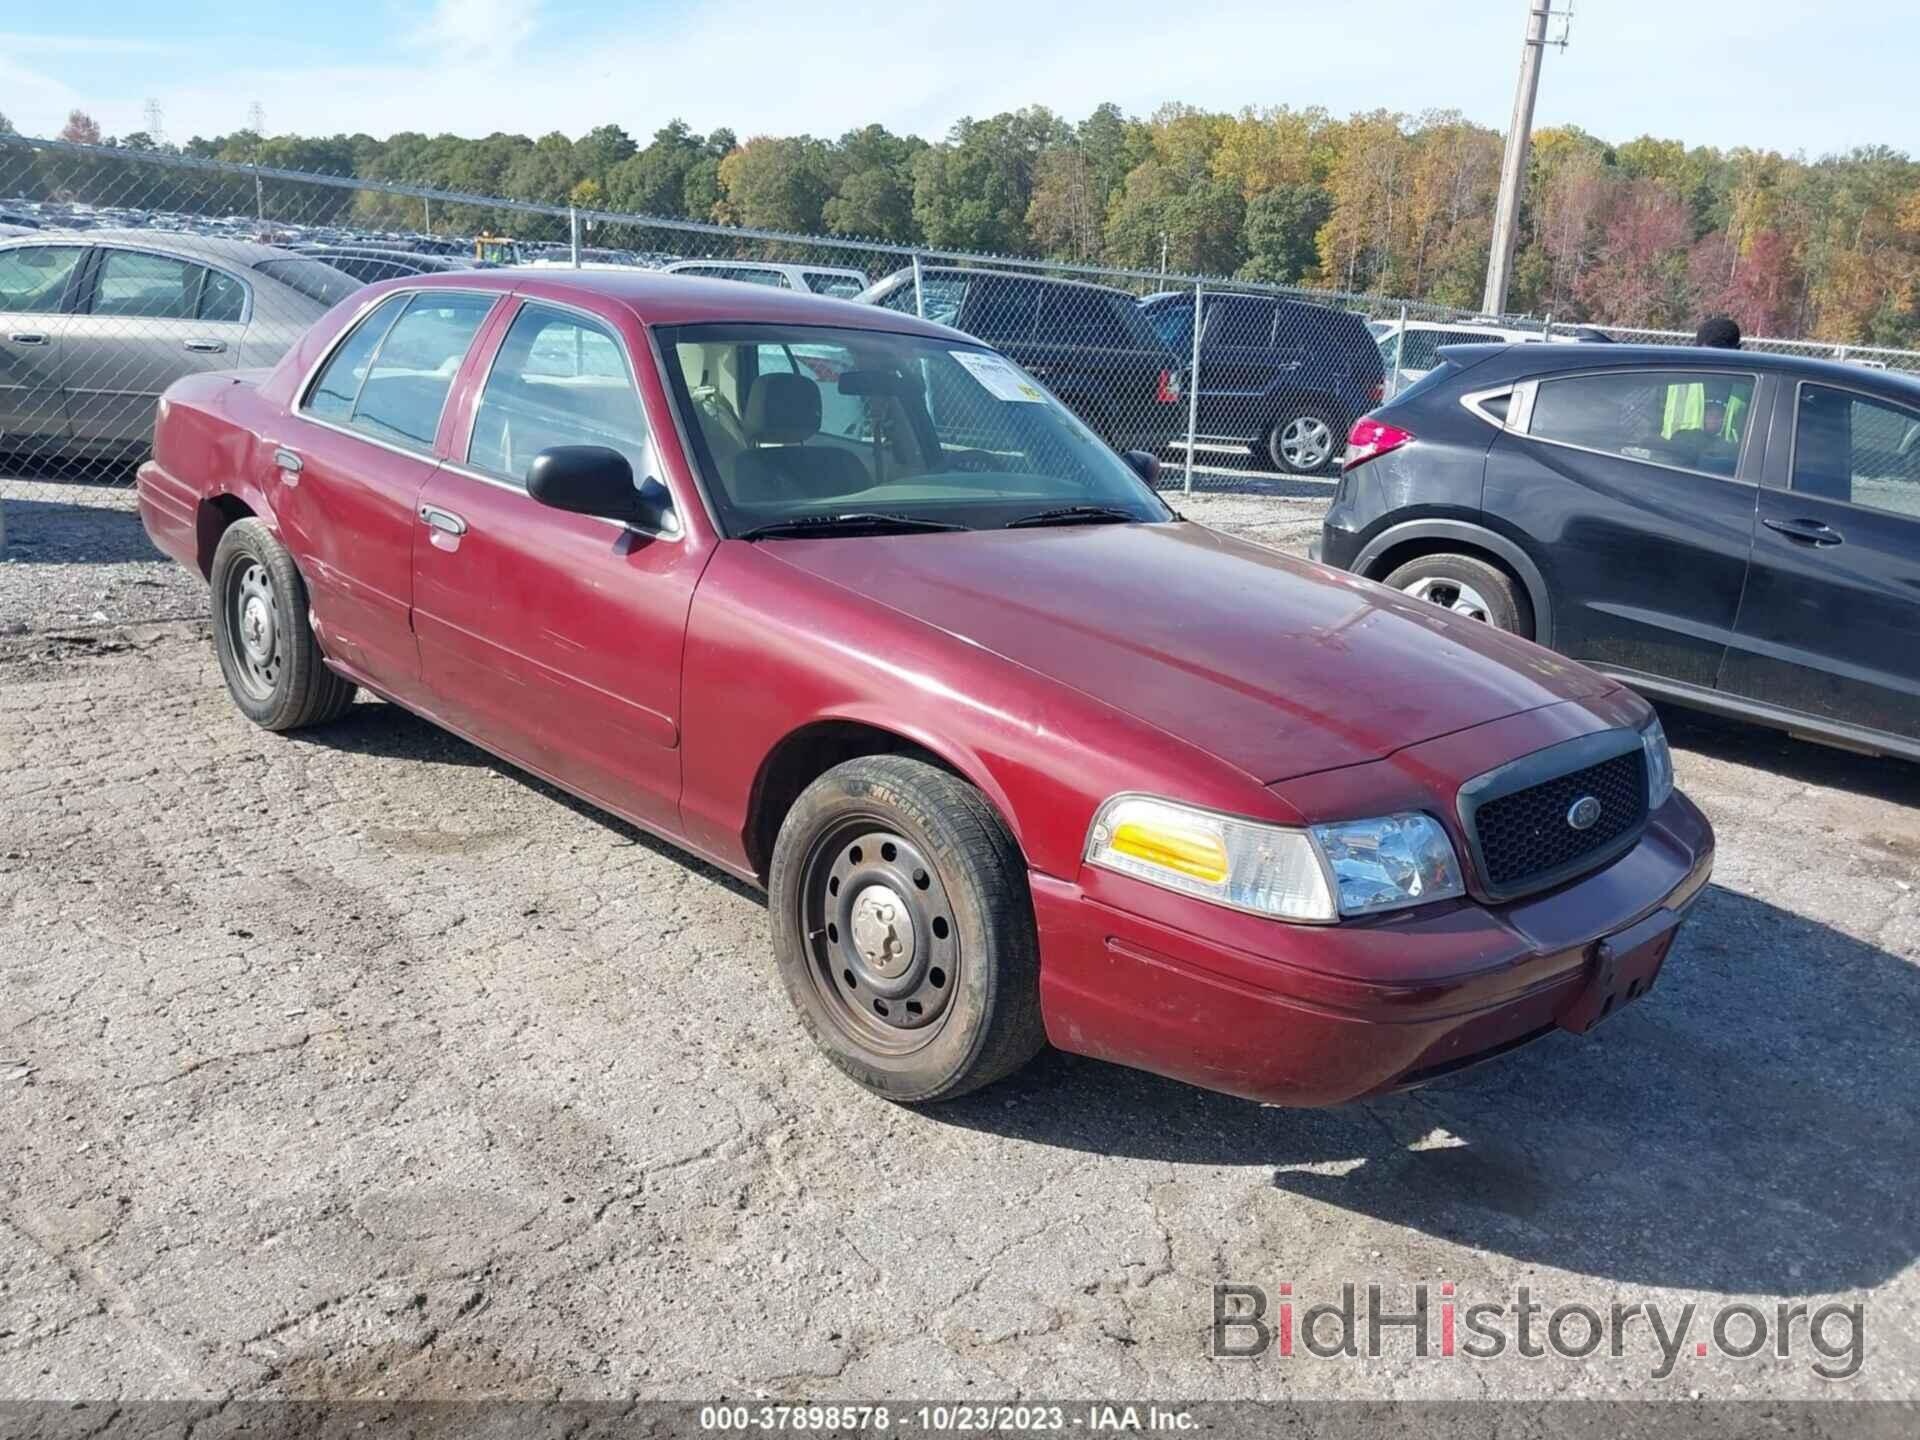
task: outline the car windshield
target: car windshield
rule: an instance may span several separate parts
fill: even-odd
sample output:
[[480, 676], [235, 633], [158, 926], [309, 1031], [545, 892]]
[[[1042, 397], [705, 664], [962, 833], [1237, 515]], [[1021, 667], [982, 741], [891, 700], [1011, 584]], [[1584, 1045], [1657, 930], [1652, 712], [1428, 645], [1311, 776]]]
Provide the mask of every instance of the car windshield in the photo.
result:
[[1108, 520], [1165, 521], [1172, 515], [1135, 471], [1009, 359], [954, 339], [839, 328], [733, 324], [674, 327], [659, 332], [670, 375], [716, 509], [729, 535], [855, 513], [973, 529], [997, 528], [1050, 511], [1096, 509]]
[[329, 307], [362, 288], [364, 282], [319, 259], [307, 258], [262, 260], [253, 267], [261, 273], [281, 282], [305, 296]]

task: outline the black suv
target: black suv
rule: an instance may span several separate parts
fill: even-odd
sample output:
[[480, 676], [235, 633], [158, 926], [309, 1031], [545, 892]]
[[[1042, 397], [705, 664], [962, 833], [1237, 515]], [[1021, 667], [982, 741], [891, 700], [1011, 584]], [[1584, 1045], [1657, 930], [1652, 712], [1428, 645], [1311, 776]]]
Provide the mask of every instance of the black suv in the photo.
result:
[[1750, 719], [1841, 744], [1920, 760], [1920, 380], [1841, 363], [1745, 351], [1579, 344], [1447, 346], [1431, 374], [1356, 424], [1316, 557], [1534, 639], [1657, 697]]
[[[922, 267], [920, 288], [925, 317], [982, 339], [1012, 357], [1116, 450], [1158, 451], [1184, 435], [1188, 408], [1179, 386], [1184, 360], [1169, 352], [1143, 318], [1132, 295], [1110, 287], [1000, 271], [951, 267]], [[909, 314], [916, 313], [915, 273], [908, 267], [885, 278], [855, 298]]]
[[[1380, 351], [1362, 316], [1321, 306], [1259, 295], [1206, 294], [1203, 301], [1197, 441], [1247, 445], [1255, 459], [1287, 473], [1310, 474], [1324, 470], [1339, 457], [1341, 442], [1353, 420], [1381, 400], [1385, 372]], [[1189, 291], [1150, 295], [1138, 304], [1163, 343], [1191, 366], [1195, 296]]]

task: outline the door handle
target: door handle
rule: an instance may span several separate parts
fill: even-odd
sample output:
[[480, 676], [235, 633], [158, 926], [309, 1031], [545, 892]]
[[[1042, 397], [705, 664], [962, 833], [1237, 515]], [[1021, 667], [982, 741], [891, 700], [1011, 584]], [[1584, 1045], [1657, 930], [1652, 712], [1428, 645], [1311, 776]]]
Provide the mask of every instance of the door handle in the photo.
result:
[[183, 348], [189, 351], [201, 353], [223, 353], [226, 349], [226, 342], [218, 340], [188, 340], [183, 343]]
[[44, 345], [48, 343], [48, 334], [41, 332], [11, 332], [8, 338], [15, 343], [25, 345]]
[[1787, 520], [1762, 519], [1762, 523], [1768, 528], [1784, 535], [1791, 539], [1816, 546], [1831, 546], [1843, 543], [1845, 535], [1822, 522], [1805, 517]]
[[430, 527], [450, 535], [462, 535], [467, 532], [468, 526], [464, 518], [452, 512], [433, 505], [421, 505], [419, 512], [421, 519]]
[[273, 455], [274, 464], [281, 473], [281, 482], [288, 487], [297, 486], [304, 462], [298, 453], [286, 447], [282, 446], [276, 448]]

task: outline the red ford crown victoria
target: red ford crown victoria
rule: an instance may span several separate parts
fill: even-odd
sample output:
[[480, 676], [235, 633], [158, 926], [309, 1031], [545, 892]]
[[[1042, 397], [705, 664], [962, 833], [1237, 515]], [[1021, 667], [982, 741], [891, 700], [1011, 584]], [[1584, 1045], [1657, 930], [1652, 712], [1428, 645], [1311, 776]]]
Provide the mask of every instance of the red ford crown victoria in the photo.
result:
[[1712, 863], [1711, 829], [1673, 785], [1667, 745], [1649, 706], [1619, 686], [1548, 651], [1418, 600], [1186, 523], [1154, 495], [1149, 456], [1118, 457], [1016, 365], [961, 333], [880, 309], [720, 282], [635, 273], [502, 271], [423, 277], [369, 287], [327, 315], [271, 373], [194, 375], [165, 394], [138, 498], [150, 537], [211, 581], [218, 659], [238, 708], [275, 731], [333, 720], [363, 687], [769, 891], [776, 966], [804, 1025], [835, 1064], [880, 1095], [907, 1103], [953, 1097], [1010, 1073], [1047, 1043], [1263, 1101], [1318, 1106], [1412, 1085], [1561, 1028], [1582, 1031], [1647, 991]]

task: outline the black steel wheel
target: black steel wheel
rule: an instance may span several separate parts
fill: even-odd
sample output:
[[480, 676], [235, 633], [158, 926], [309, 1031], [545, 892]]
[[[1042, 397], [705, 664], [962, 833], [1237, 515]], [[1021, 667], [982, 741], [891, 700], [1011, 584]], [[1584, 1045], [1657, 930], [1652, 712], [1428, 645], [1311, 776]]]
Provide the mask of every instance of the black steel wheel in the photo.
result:
[[950, 1098], [989, 1083], [1023, 1064], [1045, 1043], [1039, 1014], [1037, 940], [1023, 861], [1006, 827], [976, 789], [946, 770], [905, 756], [873, 756], [838, 765], [807, 787], [785, 819], [775, 846], [769, 886], [777, 960], [790, 997], [817, 1044], [839, 1067], [875, 1093], [906, 1104]]
[[859, 1042], [890, 1053], [903, 1054], [929, 1043], [948, 1011], [962, 962], [951, 902], [934, 866], [881, 816], [853, 816], [824, 833], [814, 847], [801, 882], [805, 934], [813, 953], [813, 975], [831, 1019]]
[[238, 708], [258, 725], [277, 731], [321, 723], [339, 716], [353, 702], [355, 686], [327, 668], [308, 618], [308, 591], [289, 553], [268, 527], [256, 519], [241, 519], [227, 528], [216, 548], [210, 571], [215, 649], [228, 689]]

